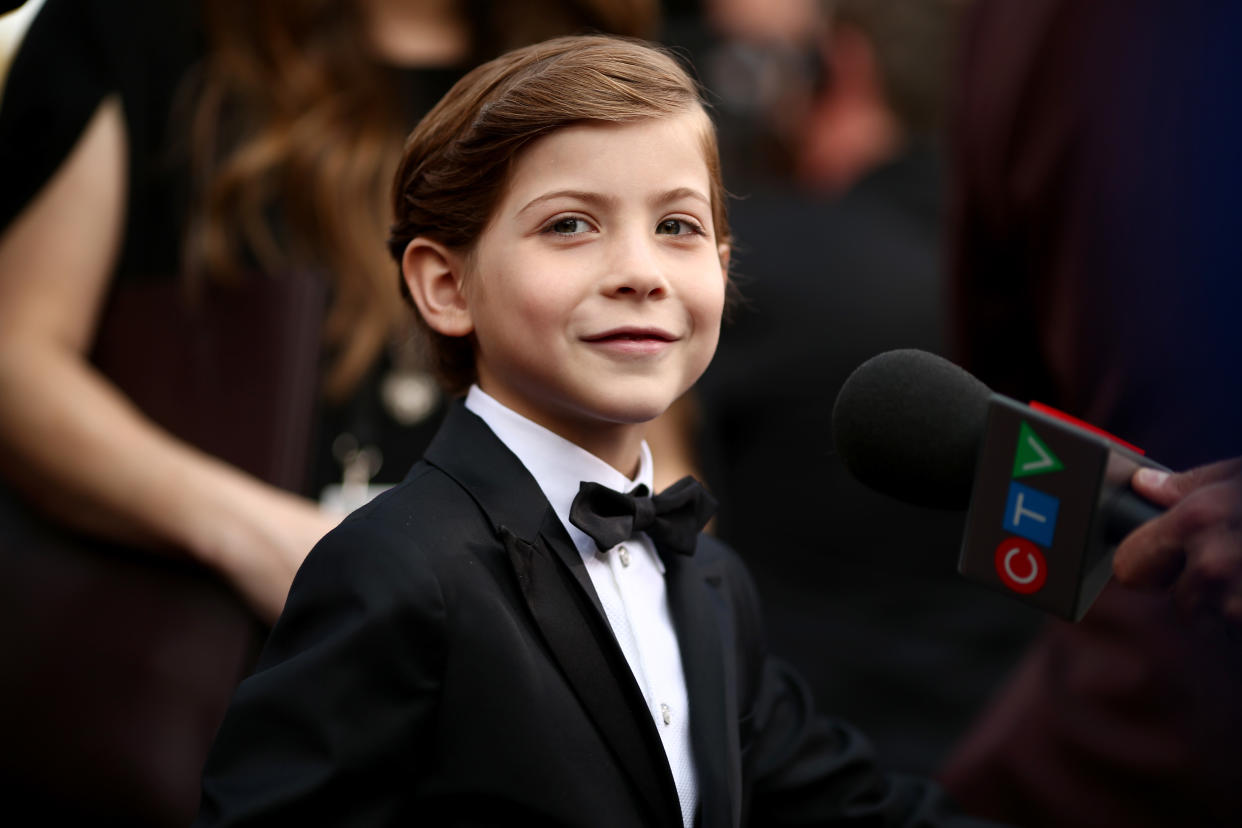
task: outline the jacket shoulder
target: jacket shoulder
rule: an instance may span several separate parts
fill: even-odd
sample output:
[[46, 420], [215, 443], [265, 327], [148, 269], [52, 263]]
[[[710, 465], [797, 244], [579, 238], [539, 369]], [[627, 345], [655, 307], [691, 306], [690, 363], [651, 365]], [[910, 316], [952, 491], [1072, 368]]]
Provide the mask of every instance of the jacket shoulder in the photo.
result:
[[420, 460], [402, 482], [382, 493], [349, 515], [340, 525], [340, 529], [354, 528], [358, 531], [389, 533], [404, 542], [428, 532], [435, 532], [437, 526], [452, 526], [458, 528], [467, 524], [490, 525], [489, 520], [471, 495], [462, 485], [436, 466]]
[[434, 466], [419, 462], [405, 480], [350, 514], [315, 545], [295, 577], [293, 588], [296, 592], [302, 580], [329, 578], [339, 584], [392, 580], [409, 583], [443, 575], [444, 566], [466, 551], [496, 544], [495, 532], [485, 514], [461, 486]]

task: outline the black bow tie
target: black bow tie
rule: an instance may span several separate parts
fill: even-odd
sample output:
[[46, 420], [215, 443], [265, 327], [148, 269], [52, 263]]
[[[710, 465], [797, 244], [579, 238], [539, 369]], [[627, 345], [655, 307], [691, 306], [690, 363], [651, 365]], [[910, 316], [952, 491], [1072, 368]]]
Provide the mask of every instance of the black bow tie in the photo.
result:
[[583, 482], [573, 502], [570, 513], [570, 522], [591, 537], [601, 551], [605, 551], [643, 531], [647, 533], [660, 549], [687, 555], [693, 554], [698, 533], [714, 514], [717, 501], [693, 478], [688, 475], [653, 497], [648, 495], [646, 486], [640, 485], [627, 495], [595, 483]]

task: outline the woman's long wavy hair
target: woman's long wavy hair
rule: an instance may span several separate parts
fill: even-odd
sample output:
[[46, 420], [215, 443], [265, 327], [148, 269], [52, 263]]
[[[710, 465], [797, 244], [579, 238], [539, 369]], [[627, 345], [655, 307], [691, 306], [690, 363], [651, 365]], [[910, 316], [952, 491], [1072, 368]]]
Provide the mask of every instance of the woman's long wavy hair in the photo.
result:
[[[396, 296], [384, 243], [392, 218], [388, 196], [410, 117], [406, 102], [396, 99], [395, 74], [370, 48], [360, 0], [208, 0], [202, 3], [208, 51], [195, 87], [189, 125], [189, 153], [193, 184], [185, 250], [187, 272], [193, 281], [233, 281], [252, 266], [268, 272], [326, 270], [333, 298], [325, 323], [324, 338], [332, 357], [323, 387], [326, 397], [339, 400], [352, 390], [388, 341], [397, 337], [408, 324], [408, 312]], [[463, 0], [461, 12], [472, 27], [472, 64], [512, 48], [569, 32], [590, 29], [649, 36], [658, 22], [655, 0], [532, 0], [522, 2]]]

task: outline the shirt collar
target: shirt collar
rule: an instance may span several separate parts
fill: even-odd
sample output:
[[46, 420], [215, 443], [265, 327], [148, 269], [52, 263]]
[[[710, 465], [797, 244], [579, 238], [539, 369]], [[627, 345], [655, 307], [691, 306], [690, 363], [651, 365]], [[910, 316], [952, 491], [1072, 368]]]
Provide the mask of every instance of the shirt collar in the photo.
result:
[[577, 549], [586, 557], [596, 552], [594, 542], [584, 533], [569, 522], [569, 513], [581, 482], [594, 482], [617, 491], [626, 492], [641, 484], [653, 491], [653, 461], [645, 440], [640, 444], [640, 461], [637, 475], [630, 479], [593, 454], [507, 407], [476, 385], [471, 385], [465, 400], [465, 407], [481, 418], [505, 445], [513, 452], [532, 475], [557, 516], [566, 528]]

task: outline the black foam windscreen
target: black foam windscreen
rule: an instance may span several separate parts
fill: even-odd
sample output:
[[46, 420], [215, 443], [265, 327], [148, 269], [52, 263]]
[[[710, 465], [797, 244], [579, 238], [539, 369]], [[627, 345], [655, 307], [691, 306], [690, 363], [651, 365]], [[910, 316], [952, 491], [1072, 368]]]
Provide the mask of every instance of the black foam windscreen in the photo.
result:
[[860, 365], [844, 383], [833, 408], [832, 424], [835, 446], [852, 476], [871, 488], [915, 505], [964, 510], [969, 504], [977, 457], [986, 424], [990, 389], [966, 371], [939, 356], [912, 348], [881, 353]]

